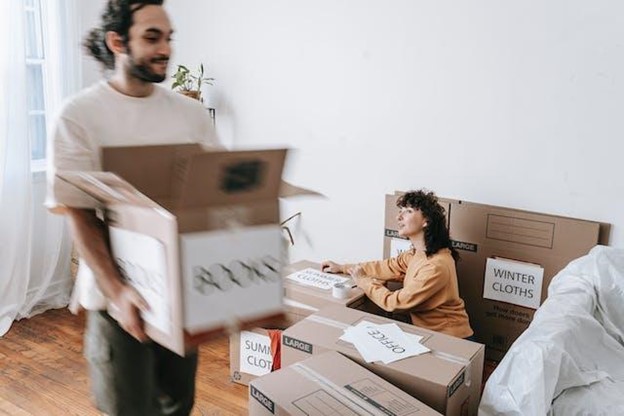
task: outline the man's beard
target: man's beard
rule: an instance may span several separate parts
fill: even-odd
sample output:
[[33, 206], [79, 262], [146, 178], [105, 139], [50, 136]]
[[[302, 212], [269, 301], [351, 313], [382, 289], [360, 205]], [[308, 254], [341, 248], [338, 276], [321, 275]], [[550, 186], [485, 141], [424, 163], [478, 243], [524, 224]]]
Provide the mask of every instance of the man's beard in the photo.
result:
[[[158, 83], [163, 82], [166, 78], [166, 74], [159, 74], [154, 72], [150, 69], [148, 64], [144, 61], [138, 61], [133, 57], [131, 51], [128, 56], [130, 58], [128, 63], [129, 69], [130, 74], [136, 78], [146, 82], [154, 83]], [[149, 63], [156, 63], [160, 61], [168, 61], [168, 57], [157, 57], [149, 60]]]

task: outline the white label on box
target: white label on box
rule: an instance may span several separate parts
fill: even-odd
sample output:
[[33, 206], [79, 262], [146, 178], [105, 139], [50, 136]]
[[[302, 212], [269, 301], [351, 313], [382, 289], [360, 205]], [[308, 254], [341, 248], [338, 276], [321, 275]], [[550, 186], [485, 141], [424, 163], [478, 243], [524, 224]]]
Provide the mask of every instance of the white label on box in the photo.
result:
[[483, 297], [487, 299], [495, 300], [509, 303], [525, 307], [536, 309], [540, 306], [542, 287], [544, 269], [540, 266], [535, 264], [497, 258], [488, 258], [485, 272]]
[[240, 370], [241, 372], [257, 376], [261, 376], [271, 372], [272, 364], [271, 344], [270, 337], [268, 336], [248, 331], [240, 331]]
[[277, 225], [265, 225], [227, 230], [210, 231], [182, 234], [180, 239], [184, 300], [184, 317], [185, 327], [191, 334], [219, 327], [237, 320], [250, 320], [277, 313], [283, 310], [283, 289], [280, 275], [285, 256], [285, 251], [281, 228]]
[[372, 362], [381, 361], [386, 364], [413, 356], [419, 355], [431, 351], [419, 342], [423, 338], [417, 335], [406, 333], [396, 324], [376, 324], [364, 320], [360, 322], [355, 326], [351, 326], [345, 330], [340, 339], [344, 341], [352, 343], [366, 362]]
[[349, 278], [347, 278], [323, 272], [311, 268], [307, 268], [286, 276], [286, 278], [301, 284], [326, 290], [330, 290], [337, 282], [343, 284], [349, 280]]
[[115, 227], [109, 227], [110, 238], [112, 255], [122, 274], [139, 293], [149, 305], [149, 310], [141, 313], [142, 319], [165, 334], [171, 334], [171, 317], [169, 293], [167, 288], [165, 246], [155, 238], [142, 234]]
[[396, 257], [403, 252], [410, 250], [412, 246], [410, 240], [401, 239], [397, 238], [390, 238], [390, 257]]

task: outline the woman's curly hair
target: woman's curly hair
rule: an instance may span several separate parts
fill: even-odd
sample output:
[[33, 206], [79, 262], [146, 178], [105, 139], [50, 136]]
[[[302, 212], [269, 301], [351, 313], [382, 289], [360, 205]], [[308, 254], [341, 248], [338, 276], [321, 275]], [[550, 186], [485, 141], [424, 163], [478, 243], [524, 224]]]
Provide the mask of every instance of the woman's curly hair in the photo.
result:
[[446, 224], [445, 210], [443, 206], [439, 204], [437, 197], [434, 192], [424, 190], [410, 191], [400, 196], [396, 204], [398, 208], [405, 208], [407, 207], [419, 210], [427, 221], [427, 225], [424, 229], [425, 250], [427, 257], [437, 253], [440, 249], [447, 248], [450, 250], [455, 261], [459, 260], [459, 254], [456, 249], [452, 247], [449, 231]]
[[107, 47], [105, 38], [108, 31], [112, 31], [117, 33], [122, 37], [124, 44], [127, 45], [129, 38], [129, 30], [133, 23], [133, 14], [140, 9], [148, 5], [156, 5], [161, 6], [165, 0], [109, 0], [106, 5], [101, 17], [101, 25], [89, 31], [83, 43], [84, 50], [103, 65], [105, 69], [112, 70], [115, 64], [113, 52]]

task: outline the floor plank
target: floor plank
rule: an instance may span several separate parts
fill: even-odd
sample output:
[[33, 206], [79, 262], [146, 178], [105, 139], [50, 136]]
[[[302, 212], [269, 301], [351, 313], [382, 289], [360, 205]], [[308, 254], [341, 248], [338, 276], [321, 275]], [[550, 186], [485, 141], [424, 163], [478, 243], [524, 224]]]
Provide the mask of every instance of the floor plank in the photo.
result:
[[[90, 398], [86, 363], [82, 355], [82, 336], [85, 316], [74, 316], [64, 309], [46, 312], [33, 318], [16, 322], [8, 333], [0, 339], [0, 416], [8, 415], [15, 416], [70, 415], [83, 416], [100, 415], [93, 406]], [[247, 415], [247, 387], [232, 383], [229, 379], [229, 356], [227, 339], [223, 338], [204, 345], [200, 349], [200, 363], [197, 378], [196, 405], [192, 416], [227, 415]]]

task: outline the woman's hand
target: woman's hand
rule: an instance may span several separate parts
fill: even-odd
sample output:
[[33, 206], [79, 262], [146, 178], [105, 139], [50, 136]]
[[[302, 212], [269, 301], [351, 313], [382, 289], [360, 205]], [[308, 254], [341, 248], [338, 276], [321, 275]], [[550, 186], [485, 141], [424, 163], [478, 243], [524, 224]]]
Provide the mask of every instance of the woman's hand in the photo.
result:
[[349, 274], [350, 274], [353, 280], [358, 287], [365, 291], [368, 289], [373, 282], [372, 278], [366, 276], [363, 270], [360, 266], [356, 265], [349, 270]]
[[336, 263], [332, 261], [326, 260], [321, 263], [321, 271], [328, 273], [344, 273], [343, 265]]

